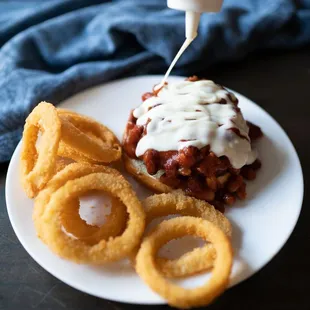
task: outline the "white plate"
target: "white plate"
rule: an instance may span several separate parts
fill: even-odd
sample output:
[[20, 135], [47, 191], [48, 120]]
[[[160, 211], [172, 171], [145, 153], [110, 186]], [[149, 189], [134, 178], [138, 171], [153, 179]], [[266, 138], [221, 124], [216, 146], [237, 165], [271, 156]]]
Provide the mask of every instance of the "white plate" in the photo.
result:
[[[245, 118], [261, 126], [265, 136], [257, 146], [263, 165], [256, 180], [248, 183], [248, 199], [244, 202], [238, 202], [231, 208], [227, 208], [226, 214], [233, 224], [233, 244], [235, 255], [235, 261], [230, 286], [234, 285], [251, 276], [269, 262], [285, 243], [292, 232], [301, 210], [303, 194], [303, 178], [300, 163], [294, 147], [285, 133], [278, 123], [262, 109], [254, 103], [240, 94], [236, 93]], [[18, 146], [12, 158], [8, 171], [6, 186], [6, 197], [8, 213], [13, 227], [18, 238], [30, 255], [45, 269], [60, 280], [77, 289], [95, 296], [112, 300], [140, 304], [159, 304], [164, 303], [163, 299], [151, 291], [134, 272], [131, 268], [121, 264], [111, 264], [111, 266], [102, 268], [75, 264], [55, 256], [36, 236], [32, 220], [32, 210], [33, 202], [25, 196], [20, 186], [18, 172], [20, 148]], [[152, 89], [153, 85], [160, 81], [160, 76], [144, 76], [120, 80], [89, 89], [63, 102], [60, 106], [91, 116], [111, 128], [120, 139], [123, 132], [130, 110], [141, 103], [141, 94]], [[201, 282], [204, 276], [187, 279], [186, 286], [192, 286]], [[138, 190], [140, 198], [146, 194], [143, 187], [132, 181]], [[169, 82], [178, 81], [181, 77], [171, 77]]]

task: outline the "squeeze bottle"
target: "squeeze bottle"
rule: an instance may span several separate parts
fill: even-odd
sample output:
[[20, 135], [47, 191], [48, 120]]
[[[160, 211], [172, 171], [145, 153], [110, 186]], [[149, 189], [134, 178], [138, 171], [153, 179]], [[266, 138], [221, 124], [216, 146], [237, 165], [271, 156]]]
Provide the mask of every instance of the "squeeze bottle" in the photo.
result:
[[185, 11], [185, 23], [186, 35], [185, 33], [186, 38], [193, 39], [197, 36], [197, 31], [199, 23], [201, 13], [206, 12], [219, 12], [221, 9], [224, 0], [167, 0], [167, 4], [169, 8]]
[[185, 11], [185, 35], [186, 39], [184, 43], [175, 57], [167, 71], [161, 83], [156, 86], [155, 89], [159, 89], [164, 86], [164, 85], [167, 80], [170, 73], [178, 60], [186, 49], [196, 37], [201, 13], [206, 12], [216, 12], [220, 11], [224, 0], [167, 0], [167, 4], [169, 8]]

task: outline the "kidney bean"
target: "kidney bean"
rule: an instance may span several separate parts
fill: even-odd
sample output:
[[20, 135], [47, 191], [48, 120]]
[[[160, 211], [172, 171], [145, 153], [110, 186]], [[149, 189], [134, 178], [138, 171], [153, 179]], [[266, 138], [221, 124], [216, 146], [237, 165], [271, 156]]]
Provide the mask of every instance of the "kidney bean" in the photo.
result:
[[220, 176], [226, 173], [226, 172], [231, 166], [229, 161], [228, 158], [223, 156], [224, 157], [219, 158], [219, 162], [217, 166], [216, 167], [216, 176]]
[[248, 121], [247, 120], [247, 124], [249, 128], [249, 136], [252, 142], [253, 141], [254, 141], [262, 137], [263, 135], [262, 131], [261, 131], [260, 127], [259, 127]]
[[179, 151], [178, 160], [179, 164], [181, 167], [190, 168], [196, 163], [198, 155], [199, 155], [199, 151], [196, 147], [190, 146], [188, 147], [186, 147]]
[[207, 177], [210, 176], [214, 176], [218, 166], [220, 164], [220, 160], [219, 159], [214, 153], [210, 153], [207, 157], [204, 158], [197, 168], [197, 171]]
[[229, 205], [233, 205], [235, 203], [236, 199], [236, 198], [233, 194], [229, 193], [225, 193], [223, 196], [223, 198], [222, 198], [224, 203]]
[[143, 156], [143, 160], [146, 167], [147, 171], [150, 175], [152, 175], [156, 174], [159, 169], [159, 153], [153, 149], [150, 149], [146, 151]]
[[171, 159], [168, 159], [164, 166], [164, 168], [165, 172], [168, 177], [172, 177], [176, 178], [177, 176], [178, 166], [178, 162], [173, 158], [169, 158]]
[[256, 159], [250, 166], [251, 168], [255, 170], [255, 171], [260, 169], [262, 164], [261, 165], [261, 161], [258, 159]]
[[177, 177], [175, 177], [167, 176], [166, 173], [164, 174], [160, 177], [160, 182], [161, 182], [173, 188], [178, 188], [181, 182]]
[[231, 167], [228, 168], [228, 169], [231, 174], [235, 175], [239, 175], [240, 174], [240, 170], [242, 169], [238, 169]]
[[245, 179], [250, 180], [254, 180], [256, 177], [256, 171], [250, 167], [248, 166], [244, 166], [241, 170], [241, 174]]
[[124, 140], [123, 146], [125, 151], [128, 156], [132, 158], [136, 158], [136, 156], [135, 152], [138, 141], [139, 141], [143, 131], [143, 127], [137, 126], [131, 123], [128, 123], [127, 126], [125, 135]]
[[243, 177], [239, 175], [235, 176], [232, 176], [229, 180], [227, 184], [227, 188], [230, 193], [232, 193], [236, 192], [243, 183]]
[[187, 176], [191, 175], [191, 169], [187, 168], [181, 167], [178, 171], [180, 175]]
[[198, 192], [202, 191], [203, 188], [201, 182], [199, 182], [199, 179], [194, 177], [190, 177], [188, 180], [187, 185], [190, 191], [195, 192], [195, 193]]
[[210, 176], [212, 177], [206, 177], [206, 182], [208, 186], [211, 190], [216, 191], [217, 189], [217, 178], [214, 176]]
[[205, 200], [209, 202], [212, 202], [214, 200], [215, 196], [215, 192], [210, 189], [206, 188], [203, 191], [199, 192], [198, 192], [196, 197], [200, 199]]
[[227, 182], [229, 178], [232, 175], [229, 173], [227, 173], [221, 176], [217, 177], [217, 184], [218, 188], [223, 188]]
[[207, 188], [203, 189], [200, 191], [193, 191], [189, 188], [188, 188], [185, 190], [186, 194], [187, 194], [194, 197], [198, 199], [204, 200], [210, 202], [212, 202], [214, 200], [215, 196], [215, 192]]
[[236, 193], [237, 197], [241, 200], [247, 199], [246, 198], [247, 195], [246, 190], [246, 185], [243, 181], [243, 183], [239, 188]]
[[163, 167], [164, 167], [164, 166], [168, 160], [172, 159], [170, 158], [177, 159], [178, 151], [166, 151], [164, 152], [159, 152], [160, 156], [160, 166]]

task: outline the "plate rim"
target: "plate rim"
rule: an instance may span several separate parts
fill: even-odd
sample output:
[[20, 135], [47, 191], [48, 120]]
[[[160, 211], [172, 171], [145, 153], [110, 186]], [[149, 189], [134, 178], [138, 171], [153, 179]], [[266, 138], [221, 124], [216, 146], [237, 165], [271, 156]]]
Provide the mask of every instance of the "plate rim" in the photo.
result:
[[[126, 300], [126, 301], [111, 297], [104, 297], [91, 291], [84, 287], [80, 287], [80, 285], [66, 280], [66, 278], [55, 274], [53, 270], [44, 263], [38, 261], [34, 256], [31, 250], [29, 250], [27, 243], [22, 240], [17, 232], [19, 230], [14, 220], [12, 222], [12, 216], [9, 205], [12, 205], [11, 199], [8, 195], [8, 190], [10, 177], [12, 174], [13, 164], [21, 146], [21, 140], [20, 140], [12, 155], [7, 171], [5, 185], [5, 191], [6, 209], [9, 217], [10, 223], [17, 238], [26, 251], [35, 262], [57, 279], [62, 282], [79, 291], [99, 298], [122, 303], [141, 305], [159, 305], [166, 304], [165, 300], [137, 302], [130, 300]], [[298, 172], [300, 175], [300, 184], [297, 186], [300, 187], [300, 195], [299, 200], [296, 200], [296, 206], [299, 206], [299, 211], [289, 232], [279, 247], [274, 251], [273, 255], [248, 278], [243, 278], [236, 284], [234, 286], [239, 284], [253, 276], [271, 262], [276, 255], [283, 249], [296, 227], [303, 207], [304, 193], [304, 177], [301, 162], [295, 147], [287, 133], [275, 118], [254, 101], [236, 91], [235, 91], [225, 86], [224, 87], [232, 91], [238, 96], [242, 97], [249, 101], [269, 117], [281, 130], [293, 150], [293, 155], [296, 161]], [[74, 96], [90, 90], [94, 88], [98, 88], [104, 85], [110, 84], [114, 82], [119, 82], [124, 80], [141, 78], [145, 79], [162, 78], [162, 75], [142, 75], [140, 76], [135, 76], [113, 80], [107, 83], [99, 84], [81, 91], [63, 100], [60, 104]], [[186, 77], [172, 75], [171, 78], [184, 78]], [[227, 290], [231, 288], [233, 286], [229, 286]]]

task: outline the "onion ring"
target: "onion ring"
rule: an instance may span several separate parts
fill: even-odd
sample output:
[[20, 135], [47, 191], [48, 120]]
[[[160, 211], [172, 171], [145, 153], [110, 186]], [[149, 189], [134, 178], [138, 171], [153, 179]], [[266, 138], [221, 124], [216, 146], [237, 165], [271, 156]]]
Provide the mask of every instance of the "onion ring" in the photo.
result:
[[[41, 223], [41, 219], [53, 193], [68, 182], [68, 181], [88, 175], [92, 173], [101, 172], [108, 173], [117, 176], [121, 175], [117, 170], [104, 166], [95, 165], [91, 166], [88, 164], [76, 163], [72, 163], [67, 166], [62, 170], [55, 175], [48, 183], [44, 189], [39, 193], [35, 199], [34, 206], [33, 215], [33, 219], [37, 234], [40, 239], [45, 242], [44, 234]], [[126, 213], [122, 208], [118, 209], [117, 207], [117, 213], [116, 218], [123, 219], [119, 222], [113, 223], [117, 226], [121, 226], [124, 230], [126, 223], [122, 225], [124, 221], [123, 218], [126, 218]], [[77, 199], [75, 204], [77, 211], [79, 206], [79, 202], [78, 203]]]
[[62, 109], [58, 109], [58, 114], [62, 122], [62, 139], [60, 143], [58, 153], [60, 156], [70, 158], [78, 162], [99, 163], [110, 163], [120, 159], [122, 150], [119, 141], [110, 129], [94, 120], [88, 117], [80, 115], [71, 111]]
[[[56, 108], [51, 104], [46, 102], [42, 102], [36, 106], [27, 118], [24, 128], [20, 161], [21, 165], [21, 180], [23, 188], [27, 195], [31, 198], [35, 197], [37, 194], [46, 184], [53, 175], [55, 171], [55, 167], [58, 147], [61, 136], [61, 123]], [[36, 143], [39, 131], [42, 132], [41, 142], [39, 151], [36, 147]]]
[[55, 174], [59, 172], [65, 168], [67, 166], [72, 163], [74, 163], [74, 161], [68, 158], [60, 157], [58, 156], [56, 160]]
[[[169, 305], [180, 308], [188, 308], [192, 307], [205, 306], [211, 302], [224, 291], [228, 284], [233, 260], [232, 248], [228, 237], [216, 226], [207, 220], [186, 216], [184, 217], [174, 218], [163, 222], [156, 227], [143, 241], [137, 256], [137, 260], [136, 269], [141, 278], [150, 286], [150, 288], [166, 299]], [[216, 256], [213, 267], [210, 280], [201, 286], [193, 289], [186, 289], [170, 282], [169, 280], [165, 279], [156, 264], [155, 256], [161, 246], [173, 239], [182, 237], [186, 235], [192, 235], [200, 237], [212, 243], [216, 251]]]
[[[224, 215], [207, 202], [191, 197], [184, 195], [182, 191], [178, 190], [171, 193], [155, 195], [149, 197], [144, 200], [143, 204], [146, 214], [146, 226], [155, 218], [175, 214], [186, 216], [200, 217], [211, 222], [221, 229], [228, 237], [231, 237], [232, 229], [230, 222]], [[168, 278], [173, 278], [189, 276], [212, 268], [216, 254], [214, 247], [210, 244], [207, 244], [200, 248], [196, 248], [189, 252], [182, 255], [176, 259], [168, 259], [160, 257], [155, 258], [159, 269]], [[131, 259], [134, 263], [133, 259], [138, 250], [136, 248], [136, 252], [131, 255]]]
[[[44, 238], [50, 249], [60, 256], [79, 263], [102, 264], [119, 260], [126, 257], [139, 244], [145, 228], [145, 214], [141, 204], [131, 186], [122, 176], [103, 173], [94, 173], [83, 177], [69, 181], [52, 195], [49, 203], [42, 217], [41, 224], [43, 226]], [[129, 214], [129, 219], [125, 230], [122, 235], [108, 240], [102, 240], [97, 244], [90, 246], [77, 239], [72, 239], [63, 232], [61, 228], [60, 214], [66, 206], [67, 202], [91, 190], [99, 190], [107, 192], [114, 196], [119, 198], [126, 206]]]
[[148, 197], [144, 200], [143, 205], [145, 209], [146, 215], [146, 224], [148, 224], [155, 218], [175, 214], [186, 216], [190, 216], [199, 217], [203, 218], [211, 222], [220, 228], [226, 235], [230, 237], [232, 233], [232, 229], [231, 225], [229, 221], [222, 213], [217, 210], [210, 204], [204, 201], [197, 199], [193, 197], [187, 196], [181, 190], [177, 190], [170, 193], [156, 194]]
[[66, 206], [61, 214], [61, 221], [62, 225], [66, 232], [72, 234], [76, 238], [85, 242], [88, 244], [93, 245], [97, 243], [102, 239], [108, 240], [111, 237], [115, 237], [121, 234], [125, 229], [128, 218], [125, 205], [118, 200], [118, 199], [114, 197], [110, 197], [111, 201], [111, 210], [110, 214], [105, 217], [105, 223], [99, 227], [95, 225], [90, 225], [86, 223], [86, 221], [81, 218], [79, 214], [79, 208], [80, 204], [78, 199], [76, 198], [69, 202]]

